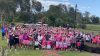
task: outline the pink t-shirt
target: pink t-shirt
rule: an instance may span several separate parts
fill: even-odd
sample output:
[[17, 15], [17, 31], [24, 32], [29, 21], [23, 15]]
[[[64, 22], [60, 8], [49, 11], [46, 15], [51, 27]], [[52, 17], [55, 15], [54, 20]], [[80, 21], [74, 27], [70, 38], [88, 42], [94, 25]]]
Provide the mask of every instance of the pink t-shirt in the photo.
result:
[[23, 40], [23, 42], [22, 43], [27, 45], [28, 44], [31, 42], [28, 40]]
[[69, 47], [71, 45], [71, 41], [70, 38], [66, 38], [67, 44]]
[[96, 38], [93, 38], [92, 41], [92, 43], [96, 43], [97, 42]]
[[78, 47], [81, 46], [81, 42], [77, 42], [77, 45]]
[[23, 34], [20, 34], [19, 37], [20, 40], [23, 40]]
[[51, 45], [51, 41], [47, 41], [47, 45]]
[[42, 43], [43, 46], [46, 46], [46, 40], [43, 40]]

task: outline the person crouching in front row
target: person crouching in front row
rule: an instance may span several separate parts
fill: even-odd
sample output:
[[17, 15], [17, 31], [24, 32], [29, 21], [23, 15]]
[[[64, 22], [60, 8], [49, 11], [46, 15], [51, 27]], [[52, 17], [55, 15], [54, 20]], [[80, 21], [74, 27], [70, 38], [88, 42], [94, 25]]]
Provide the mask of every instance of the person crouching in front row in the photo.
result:
[[41, 50], [41, 45], [37, 39], [36, 39], [34, 43], [34, 49], [35, 51], [37, 47], [38, 48]]

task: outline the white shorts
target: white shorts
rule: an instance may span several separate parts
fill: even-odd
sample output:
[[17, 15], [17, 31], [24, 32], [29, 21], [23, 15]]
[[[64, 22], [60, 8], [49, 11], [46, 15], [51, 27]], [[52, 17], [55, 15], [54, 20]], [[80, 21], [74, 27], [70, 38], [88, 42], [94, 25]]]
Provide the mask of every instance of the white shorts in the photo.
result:
[[49, 45], [47, 45], [47, 49], [51, 49], [51, 46]]

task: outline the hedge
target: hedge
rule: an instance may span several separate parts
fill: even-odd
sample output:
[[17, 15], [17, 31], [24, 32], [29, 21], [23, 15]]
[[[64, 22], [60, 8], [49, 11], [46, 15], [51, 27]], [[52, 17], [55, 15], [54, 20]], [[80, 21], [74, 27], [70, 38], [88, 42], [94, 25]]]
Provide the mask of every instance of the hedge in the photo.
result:
[[100, 45], [89, 43], [84, 43], [84, 50], [89, 52], [96, 53], [100, 53]]

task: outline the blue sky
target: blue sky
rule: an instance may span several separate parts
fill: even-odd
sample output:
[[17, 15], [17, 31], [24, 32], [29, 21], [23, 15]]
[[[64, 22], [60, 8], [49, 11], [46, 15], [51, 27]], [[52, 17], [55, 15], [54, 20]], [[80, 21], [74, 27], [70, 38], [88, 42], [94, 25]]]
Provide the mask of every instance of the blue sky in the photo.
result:
[[100, 18], [100, 0], [69, 0], [70, 3], [75, 5], [77, 2], [78, 6], [78, 9], [79, 7], [80, 11], [85, 12], [83, 11], [88, 11], [93, 15], [99, 16]]
[[46, 10], [50, 7], [48, 6], [52, 4], [56, 5], [60, 3], [68, 5], [71, 4], [73, 7], [76, 3], [78, 5], [78, 9], [82, 12], [88, 11], [93, 15], [99, 16], [100, 18], [100, 0], [37, 0], [41, 2], [42, 2], [42, 3]]

